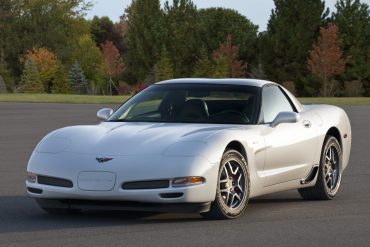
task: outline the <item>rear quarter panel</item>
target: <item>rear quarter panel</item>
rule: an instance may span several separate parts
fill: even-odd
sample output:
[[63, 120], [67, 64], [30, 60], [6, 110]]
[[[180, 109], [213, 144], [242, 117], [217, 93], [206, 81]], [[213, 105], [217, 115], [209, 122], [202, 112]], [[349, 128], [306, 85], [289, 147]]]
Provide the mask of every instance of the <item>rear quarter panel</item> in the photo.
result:
[[319, 139], [318, 146], [316, 152], [315, 163], [319, 164], [321, 155], [321, 150], [325, 140], [325, 138], [329, 130], [334, 127], [339, 130], [340, 136], [340, 140], [337, 140], [340, 142], [342, 149], [342, 164], [341, 171], [345, 170], [348, 164], [350, 156], [351, 148], [352, 135], [350, 122], [348, 117], [345, 111], [341, 108], [335, 106], [327, 105], [305, 105], [303, 110], [310, 112], [312, 115], [312, 120], [318, 127], [319, 133]]

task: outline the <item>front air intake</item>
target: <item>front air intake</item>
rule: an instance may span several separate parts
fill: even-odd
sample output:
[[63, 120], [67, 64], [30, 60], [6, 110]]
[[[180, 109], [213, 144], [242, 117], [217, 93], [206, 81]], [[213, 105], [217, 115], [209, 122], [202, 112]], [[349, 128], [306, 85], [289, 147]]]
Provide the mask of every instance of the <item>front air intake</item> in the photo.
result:
[[37, 182], [40, 184], [52, 186], [63, 187], [68, 188], [72, 188], [73, 186], [73, 185], [72, 181], [65, 179], [57, 178], [53, 177], [43, 176], [38, 175], [37, 178]]
[[155, 189], [168, 188], [169, 186], [169, 180], [152, 180], [148, 181], [138, 181], [126, 182], [122, 184], [122, 189], [126, 190], [130, 190], [149, 189]]

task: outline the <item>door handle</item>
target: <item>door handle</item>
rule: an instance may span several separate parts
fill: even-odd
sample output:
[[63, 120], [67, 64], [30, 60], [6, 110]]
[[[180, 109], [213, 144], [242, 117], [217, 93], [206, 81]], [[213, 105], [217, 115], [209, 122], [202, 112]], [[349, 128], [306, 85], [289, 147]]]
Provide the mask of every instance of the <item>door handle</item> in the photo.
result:
[[305, 128], [310, 128], [311, 126], [311, 122], [309, 120], [305, 120], [304, 119], [303, 124]]

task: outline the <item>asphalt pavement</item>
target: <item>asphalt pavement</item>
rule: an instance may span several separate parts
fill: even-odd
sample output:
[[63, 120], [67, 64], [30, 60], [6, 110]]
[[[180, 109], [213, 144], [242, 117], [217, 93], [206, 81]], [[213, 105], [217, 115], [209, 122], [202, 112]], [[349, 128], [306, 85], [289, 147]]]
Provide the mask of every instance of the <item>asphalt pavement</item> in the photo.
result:
[[370, 107], [343, 107], [347, 112], [351, 120], [353, 136], [350, 164], [344, 174], [340, 191], [336, 199], [331, 201], [303, 201], [296, 191], [283, 192], [252, 200], [245, 214], [236, 220], [220, 221], [208, 221], [195, 214], [160, 214], [121, 212], [93, 212], [73, 215], [55, 216], [46, 214], [38, 208], [34, 201], [26, 196], [24, 184], [26, 165], [32, 151], [41, 138], [51, 131], [64, 126], [84, 124], [97, 124], [96, 111], [108, 105], [41, 104], [9, 103], [0, 103], [0, 246], [105, 246], [261, 246], [347, 246], [370, 246]]

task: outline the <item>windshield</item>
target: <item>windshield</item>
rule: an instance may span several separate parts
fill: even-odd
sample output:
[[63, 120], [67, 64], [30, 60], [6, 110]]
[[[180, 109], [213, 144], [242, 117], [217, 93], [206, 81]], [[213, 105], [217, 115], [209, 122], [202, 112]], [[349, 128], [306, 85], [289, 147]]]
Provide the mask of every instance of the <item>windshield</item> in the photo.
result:
[[108, 121], [113, 122], [147, 122], [170, 123], [204, 123], [227, 124], [254, 124], [257, 122], [259, 106], [259, 96], [260, 88], [251, 86], [235, 85], [199, 84], [162, 84], [149, 87], [132, 98], [125, 103], [110, 117]]

